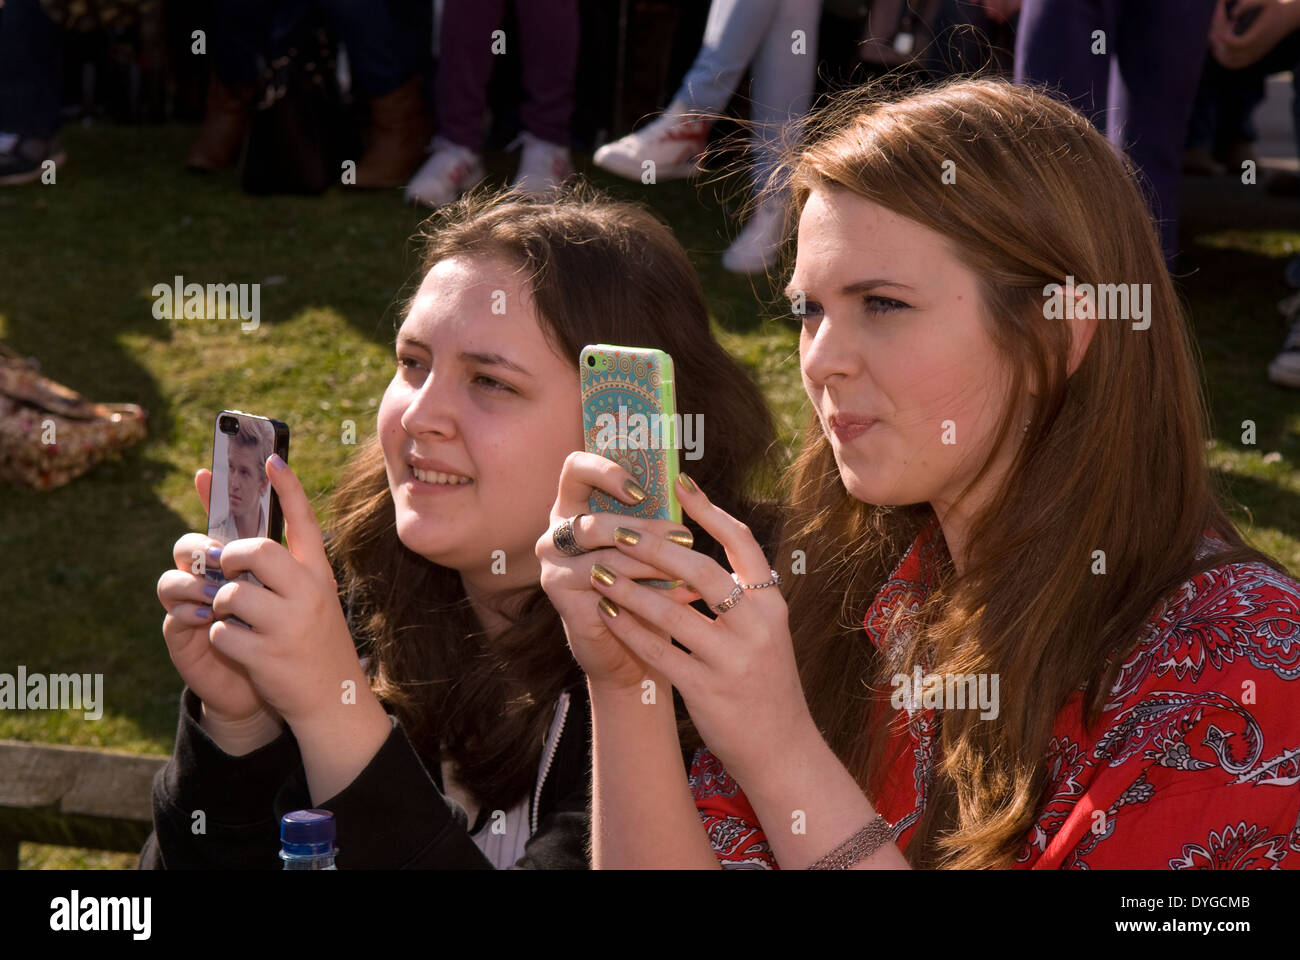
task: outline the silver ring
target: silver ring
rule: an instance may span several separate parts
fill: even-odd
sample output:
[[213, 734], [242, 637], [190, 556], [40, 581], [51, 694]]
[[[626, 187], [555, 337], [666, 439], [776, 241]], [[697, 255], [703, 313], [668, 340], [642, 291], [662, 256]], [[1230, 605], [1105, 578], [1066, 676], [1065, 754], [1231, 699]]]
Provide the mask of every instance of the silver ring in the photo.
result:
[[581, 547], [576, 541], [573, 524], [585, 514], [579, 514], [562, 521], [556, 525], [552, 532], [554, 544], [559, 551], [567, 556], [576, 557], [591, 551]]
[[740, 602], [744, 595], [743, 589], [737, 585], [729, 597], [718, 603], [710, 605], [710, 609], [719, 615], [733, 608]]
[[770, 572], [770, 579], [765, 582], [757, 584], [745, 584], [740, 582], [737, 574], [733, 572], [731, 576], [734, 582], [740, 587], [745, 590], [761, 589], [774, 586], [779, 586], [782, 582], [778, 572], [773, 569]]

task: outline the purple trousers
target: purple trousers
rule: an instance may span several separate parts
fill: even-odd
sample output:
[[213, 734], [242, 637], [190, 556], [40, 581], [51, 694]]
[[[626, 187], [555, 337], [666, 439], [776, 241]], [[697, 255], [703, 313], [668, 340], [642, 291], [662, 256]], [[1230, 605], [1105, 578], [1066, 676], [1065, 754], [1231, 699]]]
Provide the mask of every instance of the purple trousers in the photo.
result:
[[579, 41], [578, 0], [518, 0], [514, 6], [520, 34], [494, 37], [494, 32], [503, 29], [506, 0], [446, 0], [440, 31], [436, 97], [441, 136], [479, 153], [483, 147], [487, 89], [497, 52], [504, 43], [506, 54], [521, 53], [525, 98], [519, 110], [523, 128], [540, 139], [565, 146], [569, 145]]
[[[1214, 0], [1024, 0], [1018, 28], [1015, 59], [1015, 81], [1059, 87], [1061, 96], [1090, 118], [1115, 146], [1125, 149], [1144, 177], [1153, 215], [1158, 219], [1165, 256], [1172, 263], [1177, 241], [1178, 192], [1183, 146], [1206, 50]], [[1096, 30], [1105, 32], [1105, 54], [1093, 54]]]

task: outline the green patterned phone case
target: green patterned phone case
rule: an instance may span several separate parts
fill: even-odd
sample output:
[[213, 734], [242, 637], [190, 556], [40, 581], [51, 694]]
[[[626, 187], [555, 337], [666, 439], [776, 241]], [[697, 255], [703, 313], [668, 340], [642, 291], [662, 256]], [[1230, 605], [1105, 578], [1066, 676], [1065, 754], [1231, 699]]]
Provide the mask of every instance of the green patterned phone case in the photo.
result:
[[597, 490], [589, 500], [592, 512], [602, 512], [681, 522], [681, 511], [675, 490], [678, 468], [678, 441], [680, 426], [675, 405], [672, 358], [662, 350], [597, 344], [585, 347], [580, 354], [579, 365], [586, 449], [621, 464], [648, 495], [644, 502], [635, 506], [624, 504]]

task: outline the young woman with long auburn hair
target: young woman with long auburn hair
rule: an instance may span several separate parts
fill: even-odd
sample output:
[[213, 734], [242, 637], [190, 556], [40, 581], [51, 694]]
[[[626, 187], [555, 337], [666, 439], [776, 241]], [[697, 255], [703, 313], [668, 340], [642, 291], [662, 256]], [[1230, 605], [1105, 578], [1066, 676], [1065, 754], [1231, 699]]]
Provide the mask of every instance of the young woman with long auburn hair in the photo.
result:
[[[618, 551], [691, 583], [717, 614], [709, 618], [623, 578], [555, 576], [560, 560], [539, 541], [544, 580], [587, 675], [594, 715], [593, 853], [595, 866], [1300, 868], [1300, 586], [1278, 562], [1245, 545], [1216, 496], [1205, 460], [1207, 421], [1190, 334], [1130, 166], [1084, 118], [1040, 92], [992, 80], [961, 80], [892, 100], [849, 94], [818, 113], [788, 166], [798, 251], [788, 290], [801, 328], [799, 366], [814, 411], [794, 473], [781, 548], [773, 559], [701, 482], [681, 481], [682, 508], [726, 547], [730, 569], [651, 532], [613, 543]], [[673, 770], [677, 747], [670, 710], [647, 711], [637, 700], [637, 666], [678, 689], [704, 742], [687, 777]], [[553, 521], [577, 500], [562, 484]]]
[[[582, 675], [565, 645], [560, 619], [540, 588], [534, 541], [543, 532], [565, 456], [584, 447], [577, 358], [588, 342], [654, 347], [671, 353], [679, 376], [678, 409], [688, 416], [707, 412], [708, 444], [697, 464], [732, 510], [749, 513], [748, 477], [773, 442], [772, 422], [757, 387], [712, 337], [700, 282], [670, 230], [646, 210], [580, 188], [542, 198], [477, 194], [441, 211], [428, 223], [422, 281], [396, 335], [396, 370], [379, 406], [375, 433], [358, 449], [334, 497], [332, 534], [325, 539], [293, 471], [272, 456], [265, 467], [286, 515], [287, 547], [264, 539], [235, 540], [208, 556], [229, 578], [250, 570], [259, 580], [210, 587], [192, 571], [193, 553], [214, 547], [208, 537], [189, 533], [175, 544], [175, 565], [158, 581], [168, 650], [185, 683], [175, 756], [154, 782], [154, 833], [141, 856], [143, 867], [278, 867], [278, 816], [295, 808], [322, 807], [335, 813], [340, 867], [583, 867], [587, 865], [590, 718]], [[669, 521], [644, 522], [647, 528], [722, 556], [716, 542]], [[607, 550], [594, 555], [625, 577], [663, 579], [654, 568]], [[633, 504], [645, 495], [621, 466], [601, 461], [620, 501]], [[206, 509], [211, 475], [199, 470], [195, 484]], [[684, 586], [663, 585], [666, 597], [697, 600]], [[233, 613], [252, 627], [250, 631], [221, 619]], [[201, 809], [206, 829], [193, 829]]]

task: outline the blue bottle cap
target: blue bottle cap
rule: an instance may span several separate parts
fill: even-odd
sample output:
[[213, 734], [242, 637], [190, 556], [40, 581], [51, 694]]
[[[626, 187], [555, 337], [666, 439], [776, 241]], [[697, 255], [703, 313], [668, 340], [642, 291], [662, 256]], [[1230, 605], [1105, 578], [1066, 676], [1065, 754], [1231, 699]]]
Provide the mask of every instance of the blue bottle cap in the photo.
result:
[[310, 809], [296, 811], [283, 815], [281, 822], [282, 853], [297, 856], [331, 855], [335, 852], [334, 843], [336, 835], [336, 826], [333, 814], [325, 810]]

